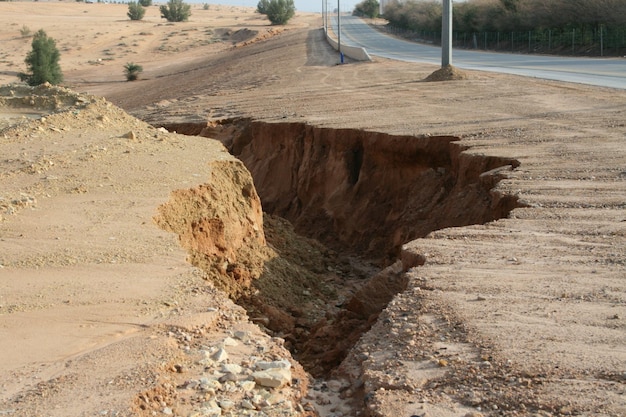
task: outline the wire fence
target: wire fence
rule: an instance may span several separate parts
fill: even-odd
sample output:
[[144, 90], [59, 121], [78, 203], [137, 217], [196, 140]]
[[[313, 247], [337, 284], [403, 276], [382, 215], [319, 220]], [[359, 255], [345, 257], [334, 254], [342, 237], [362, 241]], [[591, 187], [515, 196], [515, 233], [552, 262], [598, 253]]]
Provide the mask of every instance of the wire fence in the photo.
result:
[[[453, 32], [453, 47], [458, 48], [488, 50], [519, 53], [571, 55], [584, 56], [626, 56], [626, 28], [607, 28], [603, 24], [593, 29], [563, 29], [541, 30], [522, 32]], [[441, 45], [441, 31], [413, 31], [389, 27], [388, 31], [402, 37], [420, 42]]]

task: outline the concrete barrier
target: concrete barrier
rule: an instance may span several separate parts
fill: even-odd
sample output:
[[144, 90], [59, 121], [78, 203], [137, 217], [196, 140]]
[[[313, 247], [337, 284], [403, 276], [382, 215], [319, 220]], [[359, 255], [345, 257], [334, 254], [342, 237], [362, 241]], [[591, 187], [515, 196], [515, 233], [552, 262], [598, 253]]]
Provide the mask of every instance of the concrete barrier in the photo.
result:
[[[365, 48], [360, 47], [348, 46], [342, 43], [341, 48], [341, 52], [346, 56], [352, 59], [359, 61], [372, 61], [371, 57], [367, 52]], [[338, 50], [338, 42], [335, 38], [331, 36], [329, 31], [326, 31], [326, 38], [329, 44], [336, 50]]]

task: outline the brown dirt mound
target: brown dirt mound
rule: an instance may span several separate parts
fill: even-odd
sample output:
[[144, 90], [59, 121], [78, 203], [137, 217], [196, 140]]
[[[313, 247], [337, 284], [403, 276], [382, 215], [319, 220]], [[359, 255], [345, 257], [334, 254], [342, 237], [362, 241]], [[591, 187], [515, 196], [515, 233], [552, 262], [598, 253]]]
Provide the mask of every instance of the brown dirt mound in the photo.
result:
[[432, 73], [428, 77], [423, 80], [427, 82], [442, 81], [463, 80], [468, 78], [467, 74], [462, 71], [451, 65], [446, 65]]

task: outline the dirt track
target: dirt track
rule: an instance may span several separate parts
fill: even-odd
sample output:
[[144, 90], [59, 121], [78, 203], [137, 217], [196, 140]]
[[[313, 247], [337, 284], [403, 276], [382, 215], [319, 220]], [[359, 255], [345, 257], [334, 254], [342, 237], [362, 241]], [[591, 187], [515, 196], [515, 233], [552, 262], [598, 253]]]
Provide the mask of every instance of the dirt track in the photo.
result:
[[[467, 80], [444, 82], [422, 82], [436, 67], [384, 61], [336, 65], [337, 58], [323, 41], [314, 19], [301, 15], [298, 26], [269, 39], [200, 57], [191, 50], [182, 51], [176, 63], [162, 61], [152, 69], [147, 64], [144, 79], [131, 84], [104, 78], [100, 71], [77, 68], [66, 72], [66, 83], [75, 89], [101, 95], [136, 116], [153, 124], [200, 123], [245, 117], [265, 122], [304, 122], [318, 127], [359, 129], [402, 135], [455, 135], [471, 154], [516, 159], [521, 165], [505, 175], [493, 193], [516, 195], [523, 206], [512, 211], [508, 218], [486, 224], [437, 231], [425, 238], [406, 243], [405, 250], [425, 257], [425, 265], [409, 270], [407, 289], [396, 297], [338, 370], [340, 375], [362, 389], [370, 415], [418, 415], [439, 416], [491, 415], [567, 415], [618, 416], [626, 414], [625, 388], [626, 368], [626, 213], [626, 94], [622, 91], [469, 71]], [[32, 265], [2, 269], [3, 281], [37, 280]], [[26, 305], [35, 305], [32, 296], [23, 288], [12, 294]], [[180, 249], [172, 249], [175, 256], [168, 261], [181, 268]], [[48, 226], [25, 222], [32, 225], [31, 239]], [[153, 196], [144, 202], [155, 207], [167, 197]], [[21, 386], [14, 381], [3, 384], [7, 394]], [[167, 298], [169, 289], [159, 286], [153, 289]], [[59, 303], [67, 297], [59, 285]], [[155, 312], [158, 301], [145, 314]]]

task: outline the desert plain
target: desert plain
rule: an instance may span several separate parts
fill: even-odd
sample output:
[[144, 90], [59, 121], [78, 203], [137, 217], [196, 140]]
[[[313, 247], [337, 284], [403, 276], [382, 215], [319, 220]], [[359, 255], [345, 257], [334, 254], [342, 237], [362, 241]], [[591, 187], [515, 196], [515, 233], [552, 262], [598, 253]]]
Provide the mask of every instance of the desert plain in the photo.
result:
[[[64, 2], [0, 2], [0, 28], [0, 156], [0, 416], [176, 415], [473, 416], [626, 416], [626, 91], [483, 72], [464, 71], [462, 79], [424, 82], [438, 67], [379, 59], [338, 65], [338, 56], [323, 39], [320, 15], [300, 13], [286, 26], [276, 27], [249, 8], [194, 4], [189, 22], [167, 23], [152, 5], [142, 21], [130, 22], [125, 5]], [[61, 88], [16, 85], [34, 31], [41, 29], [57, 41], [65, 79]], [[143, 66], [139, 81], [127, 82], [122, 69], [130, 61]]]

